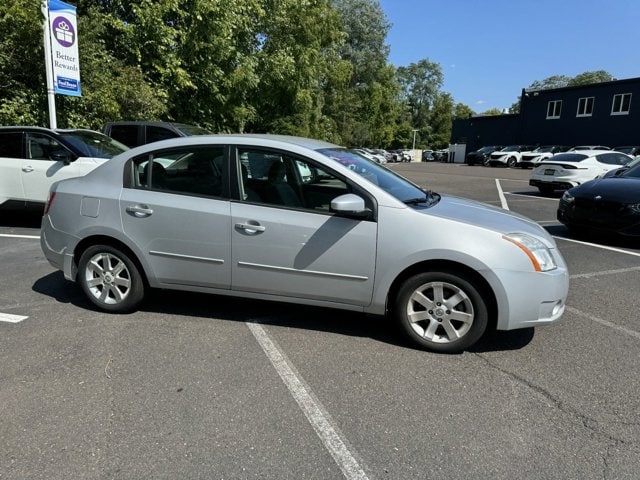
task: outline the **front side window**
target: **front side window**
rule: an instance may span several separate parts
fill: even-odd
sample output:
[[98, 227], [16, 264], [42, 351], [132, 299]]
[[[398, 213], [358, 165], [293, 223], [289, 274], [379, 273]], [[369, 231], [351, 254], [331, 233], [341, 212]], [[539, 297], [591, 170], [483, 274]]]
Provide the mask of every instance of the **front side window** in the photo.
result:
[[305, 159], [284, 153], [256, 148], [239, 148], [238, 153], [238, 167], [241, 199], [248, 202], [259, 203], [329, 213], [331, 200], [338, 196], [352, 192], [352, 187], [327, 169]]
[[631, 93], [627, 93], [621, 94], [614, 95], [613, 99], [611, 115], [625, 115], [629, 114], [630, 109], [631, 97]]
[[58, 161], [71, 161], [76, 157], [65, 147], [52, 137], [48, 135], [39, 133], [28, 133], [26, 141], [26, 158], [35, 160]]
[[201, 196], [223, 197], [227, 196], [224, 179], [226, 178], [223, 147], [190, 147], [161, 152], [157, 152], [134, 159], [134, 187], [171, 193]]
[[560, 118], [562, 105], [562, 100], [556, 100], [554, 101], [549, 101], [548, 104], [547, 115], [546, 119], [556, 119]]
[[593, 112], [594, 101], [594, 97], [584, 97], [579, 99], [578, 104], [577, 117], [587, 117], [592, 116]]

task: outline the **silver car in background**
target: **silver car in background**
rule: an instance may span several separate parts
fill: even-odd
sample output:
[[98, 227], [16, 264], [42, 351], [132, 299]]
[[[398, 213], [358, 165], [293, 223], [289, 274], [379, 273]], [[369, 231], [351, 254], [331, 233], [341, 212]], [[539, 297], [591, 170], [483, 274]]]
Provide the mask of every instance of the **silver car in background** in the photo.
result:
[[545, 325], [559, 320], [565, 308], [569, 279], [566, 265], [551, 236], [532, 220], [489, 205], [427, 191], [374, 162], [334, 144], [302, 138], [268, 135], [225, 135], [175, 139], [142, 146], [118, 156], [82, 178], [61, 181], [52, 187], [42, 223], [41, 245], [46, 258], [70, 280], [77, 281], [94, 306], [109, 312], [131, 311], [140, 305], [148, 288], [176, 289], [337, 308], [389, 316], [418, 347], [441, 352], [456, 352], [472, 346], [488, 328], [507, 330]]

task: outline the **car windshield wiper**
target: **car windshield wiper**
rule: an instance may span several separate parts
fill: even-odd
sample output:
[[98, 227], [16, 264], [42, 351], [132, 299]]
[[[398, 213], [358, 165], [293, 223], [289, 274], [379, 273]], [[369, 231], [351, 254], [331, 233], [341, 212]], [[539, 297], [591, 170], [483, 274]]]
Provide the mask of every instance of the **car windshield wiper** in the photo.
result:
[[439, 202], [441, 196], [437, 193], [433, 192], [429, 190], [425, 192], [425, 196], [408, 199], [403, 201], [406, 204], [411, 205], [415, 205], [424, 203], [429, 207]]

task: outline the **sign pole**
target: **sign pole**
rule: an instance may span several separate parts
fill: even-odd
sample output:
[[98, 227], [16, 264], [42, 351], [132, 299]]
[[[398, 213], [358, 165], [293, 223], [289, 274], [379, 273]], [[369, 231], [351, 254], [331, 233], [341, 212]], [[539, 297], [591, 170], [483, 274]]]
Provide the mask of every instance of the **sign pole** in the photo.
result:
[[55, 97], [55, 93], [53, 83], [53, 78], [52, 55], [50, 30], [49, 11], [47, 3], [47, 0], [42, 0], [41, 9], [44, 16], [43, 33], [45, 62], [47, 94], [49, 115], [50, 129], [57, 129]]

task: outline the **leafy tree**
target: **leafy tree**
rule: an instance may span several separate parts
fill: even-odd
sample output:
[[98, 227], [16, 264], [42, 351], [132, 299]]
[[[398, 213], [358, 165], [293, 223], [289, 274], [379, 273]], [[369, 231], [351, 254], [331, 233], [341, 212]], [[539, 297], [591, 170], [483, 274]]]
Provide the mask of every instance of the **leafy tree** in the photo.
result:
[[464, 119], [472, 117], [475, 113], [470, 107], [465, 104], [460, 103], [456, 103], [454, 107], [453, 116], [454, 119]]
[[481, 113], [482, 115], [491, 116], [495, 116], [500, 115], [502, 114], [502, 110], [498, 108], [491, 108]]
[[569, 80], [567, 86], [575, 86], [591, 84], [612, 81], [616, 79], [609, 73], [603, 70], [597, 70], [599, 71], [584, 72], [576, 76]]
[[434, 104], [429, 116], [429, 125], [431, 129], [431, 133], [428, 139], [428, 145], [437, 148], [443, 148], [448, 145], [451, 137], [451, 133], [454, 105], [453, 97], [448, 93], [437, 93]]

